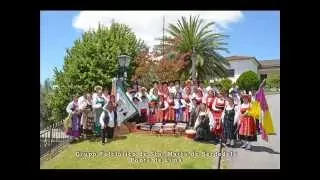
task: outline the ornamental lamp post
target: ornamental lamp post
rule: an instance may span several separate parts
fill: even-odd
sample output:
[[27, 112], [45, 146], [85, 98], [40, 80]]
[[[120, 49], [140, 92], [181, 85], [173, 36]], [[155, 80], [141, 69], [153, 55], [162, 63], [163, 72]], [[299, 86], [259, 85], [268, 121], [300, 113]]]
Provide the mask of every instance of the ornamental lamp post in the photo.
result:
[[118, 57], [119, 65], [118, 81], [118, 85], [120, 85], [123, 89], [124, 85], [123, 87], [124, 84], [124, 80], [125, 82], [127, 78], [127, 74], [126, 70], [129, 66], [130, 62], [130, 57], [126, 55], [121, 55]]

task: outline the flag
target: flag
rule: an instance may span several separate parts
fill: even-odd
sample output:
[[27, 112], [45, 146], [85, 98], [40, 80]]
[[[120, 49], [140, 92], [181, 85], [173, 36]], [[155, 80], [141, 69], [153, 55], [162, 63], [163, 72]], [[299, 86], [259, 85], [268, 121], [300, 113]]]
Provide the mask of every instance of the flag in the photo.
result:
[[116, 87], [116, 94], [118, 106], [117, 107], [117, 114], [118, 122], [122, 123], [125, 122], [131, 118], [132, 118], [137, 114], [139, 113], [138, 110], [129, 99], [126, 94], [121, 87]]

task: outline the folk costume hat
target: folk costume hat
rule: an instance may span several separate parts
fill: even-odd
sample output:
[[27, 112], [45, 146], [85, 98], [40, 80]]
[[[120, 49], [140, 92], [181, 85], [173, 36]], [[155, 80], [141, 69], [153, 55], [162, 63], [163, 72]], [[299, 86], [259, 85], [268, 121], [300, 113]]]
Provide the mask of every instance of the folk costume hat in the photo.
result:
[[94, 87], [94, 89], [96, 92], [99, 91], [103, 89], [102, 86], [101, 86], [98, 85]]
[[211, 88], [211, 86], [208, 86], [206, 89], [207, 92], [212, 91], [214, 92], [214, 90], [215, 89]]

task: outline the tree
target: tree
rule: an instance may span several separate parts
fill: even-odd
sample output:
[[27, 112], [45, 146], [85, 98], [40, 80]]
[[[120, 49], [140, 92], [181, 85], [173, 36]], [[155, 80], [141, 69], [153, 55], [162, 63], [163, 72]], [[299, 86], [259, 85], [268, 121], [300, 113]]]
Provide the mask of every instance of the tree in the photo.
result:
[[152, 60], [153, 56], [147, 51], [143, 51], [139, 53], [136, 59], [137, 64], [137, 68], [135, 69], [135, 73], [134, 73], [136, 77], [140, 77], [140, 85], [149, 89], [152, 85], [152, 81], [157, 80], [158, 80], [158, 78], [156, 74], [154, 69], [156, 69], [156, 65]]
[[229, 92], [229, 90], [232, 86], [232, 84], [233, 84], [231, 80], [227, 78], [223, 79], [220, 81], [221, 86], [221, 90], [225, 92]]
[[46, 79], [43, 86], [40, 82], [40, 128], [42, 128], [49, 120], [51, 115], [51, 111], [48, 106], [48, 102], [49, 102], [48, 98], [52, 92], [52, 82], [50, 79]]
[[142, 41], [137, 39], [135, 35], [127, 25], [116, 23], [112, 23], [110, 27], [99, 26], [97, 30], [93, 30], [83, 33], [82, 38], [75, 40], [72, 48], [66, 50], [66, 55], [64, 59], [63, 70], [54, 69], [54, 84], [56, 87], [53, 95], [50, 96], [49, 106], [52, 108], [52, 120], [57, 121], [62, 120], [66, 115], [65, 109], [67, 105], [72, 99], [74, 95], [83, 93], [86, 91], [93, 91], [94, 86], [99, 85], [105, 87], [111, 87], [112, 78], [117, 76], [118, 68], [118, 56], [123, 54], [131, 57], [130, 65], [127, 71], [128, 80], [130, 79], [132, 74], [135, 70], [136, 66], [135, 58], [141, 49], [145, 49], [146, 47]]
[[217, 33], [213, 33], [212, 28], [215, 22], [205, 23], [203, 19], [199, 19], [199, 17], [190, 16], [188, 22], [185, 16], [175, 24], [169, 24], [167, 31], [172, 37], [172, 38], [165, 37], [163, 40], [166, 48], [171, 47], [172, 54], [183, 54], [182, 56], [187, 63], [184, 73], [185, 78], [191, 74], [192, 74], [192, 62], [191, 58], [194, 57], [195, 61], [196, 70], [198, 79], [206, 79], [213, 76], [218, 77], [226, 77], [227, 75], [226, 67], [225, 66], [229, 65], [225, 58], [220, 55], [217, 51], [223, 51], [228, 52], [227, 48], [222, 47], [227, 44], [221, 41], [227, 36]]
[[266, 86], [269, 88], [274, 88], [279, 89], [280, 87], [280, 75], [276, 74], [271, 74], [273, 75], [268, 76], [266, 82]]
[[[162, 81], [171, 81], [176, 80], [180, 78], [181, 70], [182, 69], [184, 65], [184, 61], [182, 60], [172, 60], [169, 58], [165, 56], [166, 57], [159, 57], [156, 52], [148, 53], [150, 52], [142, 52], [138, 55], [137, 59], [138, 67], [136, 68], [135, 75], [141, 77], [141, 85], [146, 87], [149, 88], [152, 86], [151, 82], [155, 80]], [[158, 60], [154, 59], [158, 58]]]
[[251, 71], [247, 71], [243, 73], [239, 77], [236, 82], [240, 89], [248, 91], [251, 90], [257, 90], [259, 86], [260, 81], [259, 80], [258, 76], [255, 72]]

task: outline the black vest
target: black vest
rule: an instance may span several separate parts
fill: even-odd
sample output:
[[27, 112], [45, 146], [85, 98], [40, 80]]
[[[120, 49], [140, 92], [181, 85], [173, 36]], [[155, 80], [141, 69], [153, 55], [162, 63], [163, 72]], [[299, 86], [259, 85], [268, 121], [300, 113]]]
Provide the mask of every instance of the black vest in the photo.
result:
[[[109, 119], [109, 115], [108, 111], [105, 111], [104, 124], [105, 122], [106, 126], [108, 126], [110, 118]], [[114, 126], [116, 127], [118, 125], [117, 118], [117, 112], [115, 111], [113, 111], [114, 115]]]

